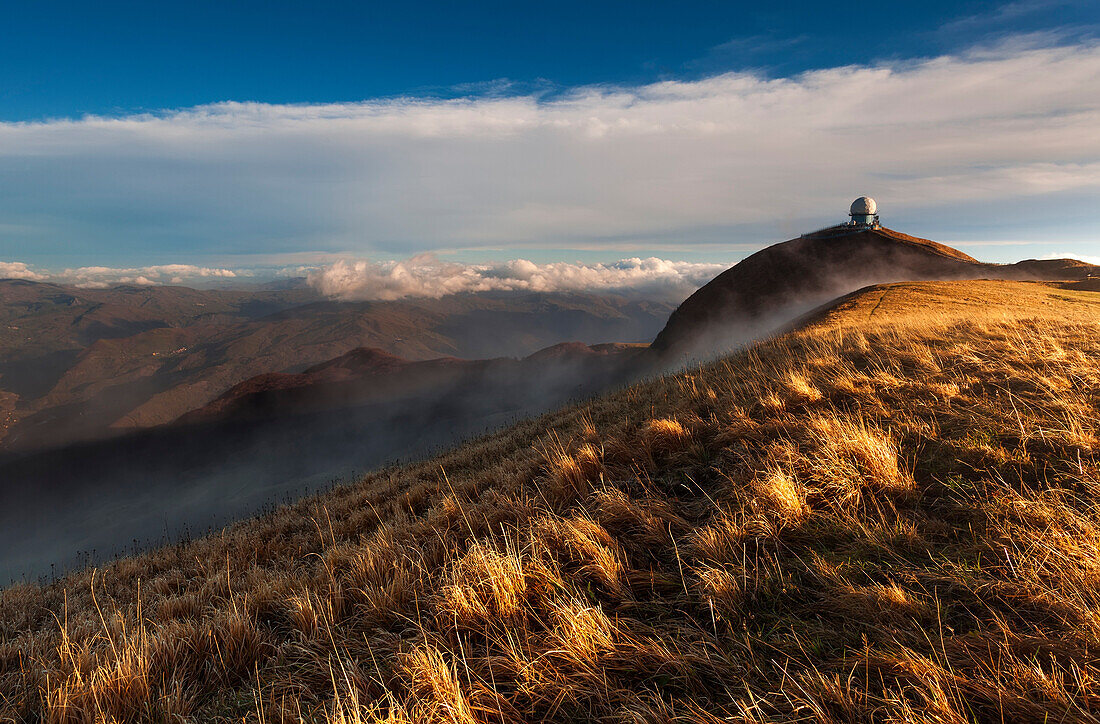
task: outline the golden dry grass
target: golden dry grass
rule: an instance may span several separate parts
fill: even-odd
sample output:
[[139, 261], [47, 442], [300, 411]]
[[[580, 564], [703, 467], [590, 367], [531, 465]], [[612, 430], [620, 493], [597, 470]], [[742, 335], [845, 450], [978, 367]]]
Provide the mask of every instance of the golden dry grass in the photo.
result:
[[728, 359], [638, 386], [516, 426], [422, 463], [391, 469], [212, 536], [79, 573], [48, 586], [19, 585], [0, 594], [0, 720], [66, 722], [189, 721], [336, 722], [473, 722], [1096, 721], [1100, 715], [1100, 370], [1100, 294], [1039, 285], [976, 282], [878, 287], [818, 316], [815, 324]]

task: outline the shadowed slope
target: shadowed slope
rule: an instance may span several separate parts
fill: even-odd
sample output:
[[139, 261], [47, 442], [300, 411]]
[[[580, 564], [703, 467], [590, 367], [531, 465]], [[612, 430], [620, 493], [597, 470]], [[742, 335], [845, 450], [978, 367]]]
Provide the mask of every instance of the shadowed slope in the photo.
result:
[[25, 575], [33, 577], [80, 563], [82, 550], [108, 556], [177, 537], [187, 530], [204, 530], [254, 513], [275, 500], [297, 495], [400, 459], [415, 459], [500, 427], [615, 386], [641, 349], [627, 345], [601, 345], [595, 348], [569, 344], [553, 347], [525, 359], [407, 361], [376, 349], [359, 349], [297, 374], [266, 374], [241, 383], [205, 407], [172, 424], [104, 441], [0, 460], [0, 528], [0, 583]]
[[21, 586], [0, 594], [0, 719], [64, 721], [139, 720], [516, 723], [529, 721], [848, 722], [1096, 721], [1099, 710], [1100, 599], [1096, 593], [1100, 540], [1093, 502], [1100, 493], [1100, 293], [1040, 284], [954, 282], [874, 287], [834, 305], [804, 329], [707, 366], [653, 381], [513, 427], [423, 463], [388, 470], [213, 536], [75, 575], [48, 587]]
[[487, 399], [505, 395], [512, 387], [538, 391], [548, 380], [560, 379], [562, 391], [545, 396], [555, 404], [567, 399], [567, 388], [592, 392], [601, 390], [625, 378], [643, 346], [615, 343], [590, 346], [579, 343], [563, 343], [539, 351], [520, 360], [506, 358], [467, 360], [450, 357], [421, 361], [408, 361], [376, 348], [360, 348], [296, 374], [272, 373], [255, 377], [238, 384], [210, 403], [181, 417], [178, 423], [189, 424], [211, 421], [270, 419], [309, 411], [338, 410], [367, 404], [404, 399], [411, 405], [424, 400], [478, 392]]

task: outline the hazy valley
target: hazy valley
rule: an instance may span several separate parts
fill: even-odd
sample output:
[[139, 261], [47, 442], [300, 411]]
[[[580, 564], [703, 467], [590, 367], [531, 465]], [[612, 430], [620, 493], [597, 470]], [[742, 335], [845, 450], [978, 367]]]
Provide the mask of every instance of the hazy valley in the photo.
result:
[[399, 302], [337, 302], [320, 299], [309, 289], [239, 292], [163, 287], [122, 287], [94, 291], [12, 280], [0, 282], [5, 335], [0, 348], [0, 388], [7, 414], [0, 460], [0, 579], [38, 575], [217, 526], [387, 462], [423, 455], [461, 439], [602, 389], [625, 378], [620, 358], [630, 357], [630, 347], [551, 346], [569, 340], [646, 340], [656, 333], [673, 304], [612, 295], [491, 293]]
[[648, 341], [663, 324], [676, 301], [629, 298], [614, 295], [490, 293], [390, 302], [339, 302], [326, 300], [307, 287], [273, 291], [240, 292], [169, 287], [117, 287], [105, 290], [83, 289], [26, 281], [0, 281], [0, 331], [0, 453], [62, 447], [67, 444], [167, 424], [203, 406], [244, 380], [266, 373], [296, 373], [360, 347], [376, 348], [405, 359], [522, 357], [558, 343], [577, 341], [587, 343]]

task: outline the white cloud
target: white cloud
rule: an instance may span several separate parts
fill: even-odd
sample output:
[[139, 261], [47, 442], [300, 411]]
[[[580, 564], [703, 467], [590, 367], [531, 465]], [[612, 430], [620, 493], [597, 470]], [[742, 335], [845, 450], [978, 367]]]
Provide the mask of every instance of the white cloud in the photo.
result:
[[657, 258], [630, 258], [611, 263], [536, 263], [523, 259], [475, 264], [440, 261], [434, 254], [422, 254], [402, 261], [341, 260], [325, 265], [295, 265], [257, 269], [235, 269], [176, 264], [128, 268], [100, 266], [88, 266], [54, 271], [34, 269], [22, 262], [0, 262], [0, 277], [47, 281], [91, 289], [103, 289], [122, 284], [145, 286], [169, 284], [201, 287], [222, 286], [242, 277], [273, 278], [305, 276], [310, 286], [329, 298], [351, 301], [386, 300], [421, 297], [438, 298], [451, 294], [504, 291], [558, 292], [581, 291], [637, 293], [679, 301], [729, 266], [725, 264], [673, 261]]
[[[1100, 44], [1089, 42], [1053, 48], [1006, 41], [1001, 47], [957, 56], [826, 69], [784, 79], [735, 72], [696, 81], [669, 81], [637, 87], [583, 87], [555, 97], [494, 95], [454, 100], [406, 98], [342, 104], [278, 105], [232, 102], [153, 114], [0, 124], [0, 180], [0, 217], [24, 232], [0, 234], [0, 253], [9, 257], [27, 247], [57, 255], [77, 243], [85, 250], [124, 244], [129, 253], [236, 255], [310, 252], [402, 257], [426, 251], [491, 246], [510, 248], [622, 248], [767, 241], [805, 231], [808, 224], [842, 219], [850, 198], [867, 192], [879, 199], [883, 220], [971, 203], [1036, 198], [1035, 223], [1050, 217], [1059, 199], [1096, 193], [1100, 176]], [[999, 223], [997, 213], [974, 209], [967, 218], [968, 229]]]
[[134, 268], [120, 268], [100, 266], [91, 266], [67, 269], [57, 273], [50, 273], [39, 278], [48, 278], [53, 281], [89, 288], [104, 288], [117, 284], [151, 285], [164, 284], [173, 284], [178, 285], [213, 279], [225, 279], [238, 277], [239, 272], [222, 268], [212, 268], [183, 264], [171, 264]]
[[1073, 259], [1095, 265], [1100, 265], [1100, 255], [1085, 255], [1073, 253], [1057, 253], [1053, 254], [1048, 254], [1043, 256], [1043, 259]]
[[39, 281], [46, 279], [46, 276], [35, 271], [28, 267], [27, 263], [17, 262], [0, 262], [0, 279], [19, 279]]
[[724, 270], [727, 265], [682, 262], [651, 258], [646, 259], [632, 258], [609, 264], [552, 263], [538, 264], [522, 259], [486, 264], [443, 263], [431, 255], [422, 255], [403, 261], [378, 262], [360, 261], [341, 261], [311, 272], [308, 278], [309, 284], [327, 296], [347, 300], [391, 300], [409, 297], [441, 297], [449, 294], [494, 291], [631, 291], [682, 297]]

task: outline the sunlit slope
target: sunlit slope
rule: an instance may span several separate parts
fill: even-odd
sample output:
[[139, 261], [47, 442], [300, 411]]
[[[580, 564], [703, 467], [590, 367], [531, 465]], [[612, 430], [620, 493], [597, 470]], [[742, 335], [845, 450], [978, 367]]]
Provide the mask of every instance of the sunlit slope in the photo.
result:
[[696, 291], [673, 312], [664, 328], [653, 342], [653, 348], [668, 361], [705, 358], [717, 351], [730, 350], [771, 331], [789, 319], [837, 297], [872, 284], [912, 281], [991, 279], [1079, 281], [1093, 274], [1100, 275], [1100, 267], [1071, 259], [1029, 260], [1007, 265], [983, 263], [951, 247], [884, 228], [834, 227], [770, 246], [742, 260]]
[[1025, 319], [1054, 319], [1085, 322], [1100, 320], [1100, 310], [1097, 305], [1099, 287], [1089, 282], [1024, 282], [976, 280], [959, 281], [906, 282], [871, 286], [835, 300], [795, 321], [790, 327], [805, 331], [836, 326], [863, 328], [898, 325], [922, 325], [980, 319], [988, 321], [1011, 321]]
[[1082, 721], [1099, 715], [1100, 527], [1094, 503], [1100, 493], [1100, 293], [1038, 284], [955, 282], [890, 285], [863, 290], [818, 313], [800, 329], [739, 355], [530, 421], [427, 462], [390, 470], [211, 537], [68, 578], [56, 586], [13, 588], [0, 597], [0, 716], [59, 721], [194, 720], [511, 722], [538, 721]]

